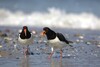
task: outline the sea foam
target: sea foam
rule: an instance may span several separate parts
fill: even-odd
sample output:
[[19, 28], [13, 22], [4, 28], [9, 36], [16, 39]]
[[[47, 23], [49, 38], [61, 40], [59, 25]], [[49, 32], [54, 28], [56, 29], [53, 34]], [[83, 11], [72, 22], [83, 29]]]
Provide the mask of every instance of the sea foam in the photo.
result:
[[84, 29], [100, 29], [100, 17], [98, 17], [92, 13], [82, 12], [84, 13], [76, 13], [78, 14], [74, 13], [67, 13], [66, 11], [55, 8], [51, 7], [53, 8], [48, 8], [48, 11], [46, 12], [39, 12], [25, 13], [22, 11], [17, 11], [13, 12], [9, 10], [5, 9], [0, 9], [0, 26], [21, 26], [25, 25], [39, 27], [43, 26], [56, 27], [65, 28], [69, 28]]

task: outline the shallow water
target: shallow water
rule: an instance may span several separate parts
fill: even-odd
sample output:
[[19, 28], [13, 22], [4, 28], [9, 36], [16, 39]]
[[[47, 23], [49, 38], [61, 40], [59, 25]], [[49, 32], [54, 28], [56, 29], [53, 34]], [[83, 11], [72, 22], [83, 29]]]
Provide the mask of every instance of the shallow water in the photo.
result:
[[[50, 53], [51, 52], [50, 47], [46, 46], [44, 42], [43, 43], [39, 43], [40, 37], [36, 35], [33, 35], [37, 37], [35, 38], [34, 39], [34, 44], [32, 45], [30, 45], [30, 51], [33, 52], [33, 55], [26, 56], [26, 58], [23, 54], [23, 51], [22, 46], [20, 46], [17, 42], [17, 37], [19, 28], [10, 27], [6, 28], [7, 27], [2, 27], [1, 29], [0, 27], [1, 32], [5, 33], [9, 36], [7, 37], [0, 37], [0, 45], [4, 46], [1, 48], [0, 49], [0, 67], [100, 67], [100, 63], [99, 65], [100, 59], [99, 60], [100, 56], [100, 47], [97, 45], [100, 45], [100, 31], [98, 30], [99, 31], [93, 30], [81, 30], [65, 29], [56, 29], [58, 28], [54, 29], [54, 30], [58, 32], [62, 32], [66, 37], [68, 39], [73, 41], [74, 42], [73, 47], [70, 47], [68, 46], [63, 49], [63, 57], [64, 58], [60, 59], [60, 55], [59, 51], [55, 51], [55, 52], [51, 59], [48, 59], [48, 57]], [[34, 28], [37, 32], [39, 34], [41, 30], [40, 28]], [[18, 45], [17, 46], [15, 49], [14, 45]], [[43, 41], [46, 41], [45, 37]], [[32, 31], [32, 28], [31, 29]]]

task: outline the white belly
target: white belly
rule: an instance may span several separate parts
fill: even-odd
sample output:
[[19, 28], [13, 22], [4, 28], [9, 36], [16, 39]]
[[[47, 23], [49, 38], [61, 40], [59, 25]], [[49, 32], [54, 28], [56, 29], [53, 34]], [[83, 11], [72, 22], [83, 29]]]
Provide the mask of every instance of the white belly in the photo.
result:
[[33, 36], [30, 37], [32, 38], [26, 39], [21, 39], [19, 36], [18, 40], [21, 45], [32, 45], [33, 43]]
[[62, 49], [64, 47], [68, 45], [66, 43], [61, 41], [56, 37], [54, 40], [49, 40], [49, 45], [54, 48], [58, 48]]

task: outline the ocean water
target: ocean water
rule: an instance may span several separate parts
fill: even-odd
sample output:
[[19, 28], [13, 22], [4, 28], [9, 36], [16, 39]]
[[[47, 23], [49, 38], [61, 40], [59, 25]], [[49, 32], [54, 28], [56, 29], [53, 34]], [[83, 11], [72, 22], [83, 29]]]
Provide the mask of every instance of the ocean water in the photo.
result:
[[25, 25], [29, 26], [40, 27], [48, 26], [51, 27], [64, 28], [81, 29], [100, 29], [100, 10], [99, 5], [100, 7], [100, 1], [98, 0], [41, 0], [43, 1], [39, 0], [8, 0], [10, 1], [6, 0], [1, 0], [0, 3], [0, 26], [21, 26]]

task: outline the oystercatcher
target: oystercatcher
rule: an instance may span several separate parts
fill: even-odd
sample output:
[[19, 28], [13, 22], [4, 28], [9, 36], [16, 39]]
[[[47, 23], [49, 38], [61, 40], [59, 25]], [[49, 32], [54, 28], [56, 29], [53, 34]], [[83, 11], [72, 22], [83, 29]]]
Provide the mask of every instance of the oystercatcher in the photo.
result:
[[25, 46], [24, 49], [24, 53], [25, 55], [29, 55], [29, 45], [33, 44], [33, 36], [31, 32], [29, 31], [27, 26], [23, 26], [23, 28], [21, 32], [20, 31], [18, 40], [21, 45]]
[[67, 46], [68, 45], [72, 47], [73, 46], [69, 44], [74, 42], [70, 41], [66, 40], [66, 39], [63, 35], [62, 33], [57, 33], [50, 29], [51, 28], [45, 27], [44, 27], [42, 32], [41, 33], [42, 36], [46, 35], [48, 42], [49, 46], [50, 46], [52, 51], [48, 58], [50, 59], [54, 52], [54, 49], [60, 49], [60, 58], [62, 58], [62, 48]]

